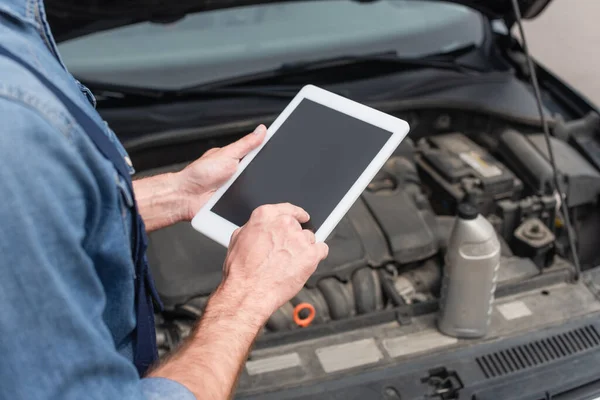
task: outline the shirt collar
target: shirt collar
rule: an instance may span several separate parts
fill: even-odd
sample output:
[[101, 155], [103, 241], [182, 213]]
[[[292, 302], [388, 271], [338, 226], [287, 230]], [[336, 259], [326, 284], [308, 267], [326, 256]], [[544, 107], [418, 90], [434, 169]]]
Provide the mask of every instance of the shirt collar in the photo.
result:
[[19, 20], [30, 24], [34, 26], [50, 51], [65, 70], [66, 68], [58, 52], [56, 43], [51, 33], [50, 27], [47, 20], [46, 13], [43, 0], [0, 0], [0, 11], [13, 17]]

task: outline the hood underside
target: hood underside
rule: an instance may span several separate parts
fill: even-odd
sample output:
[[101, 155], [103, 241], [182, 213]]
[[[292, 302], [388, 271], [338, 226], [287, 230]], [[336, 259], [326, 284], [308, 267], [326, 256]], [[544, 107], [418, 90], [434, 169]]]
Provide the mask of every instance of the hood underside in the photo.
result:
[[[124, 2], [117, 0], [46, 0], [45, 3], [50, 24], [57, 41], [62, 41], [95, 32], [144, 21], [150, 21], [168, 23], [182, 18], [187, 14], [226, 8], [261, 4], [289, 2], [298, 0], [185, 0], [174, 2], [163, 0], [135, 0]], [[503, 18], [510, 24], [513, 18], [512, 0], [452, 0], [451, 2], [462, 4], [477, 10], [492, 18]], [[524, 18], [534, 18], [542, 12], [551, 0], [518, 0]], [[344, 0], [365, 3], [385, 0]]]

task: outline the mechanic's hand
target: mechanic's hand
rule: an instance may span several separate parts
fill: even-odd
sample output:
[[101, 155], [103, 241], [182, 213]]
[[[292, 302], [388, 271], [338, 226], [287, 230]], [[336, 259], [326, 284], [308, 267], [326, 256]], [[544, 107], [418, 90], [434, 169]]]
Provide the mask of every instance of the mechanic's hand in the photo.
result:
[[235, 173], [240, 160], [252, 150], [258, 147], [264, 140], [267, 128], [263, 125], [259, 125], [253, 133], [247, 135], [241, 139], [222, 148], [214, 148], [207, 151], [204, 155], [177, 174], [177, 180], [179, 187], [179, 193], [184, 197], [185, 209], [184, 219], [191, 220], [212, 195], [219, 188]]
[[328, 256], [328, 246], [324, 243], [315, 243], [315, 236], [310, 230], [303, 230], [300, 224], [308, 222], [310, 216], [303, 209], [287, 203], [283, 204], [261, 206], [254, 211], [246, 225], [236, 230], [232, 236], [227, 257], [224, 264], [224, 278], [220, 290], [224, 291], [241, 303], [252, 306], [252, 311], [266, 320], [272, 313], [298, 293], [321, 261]]

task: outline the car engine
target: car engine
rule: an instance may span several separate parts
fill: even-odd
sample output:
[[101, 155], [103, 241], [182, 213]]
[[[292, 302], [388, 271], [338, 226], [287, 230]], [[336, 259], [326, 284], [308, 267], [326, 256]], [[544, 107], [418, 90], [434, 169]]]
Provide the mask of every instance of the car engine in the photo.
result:
[[[444, 252], [453, 224], [457, 205], [468, 198], [496, 229], [503, 248], [499, 276], [499, 292], [506, 283], [523, 282], [558, 269], [571, 269], [570, 254], [559, 209], [560, 196], [553, 191], [552, 172], [542, 134], [520, 131], [517, 126], [503, 126], [481, 132], [451, 130], [449, 126], [442, 132], [423, 133], [423, 129], [417, 129], [402, 143], [327, 240], [330, 250], [328, 258], [320, 264], [301, 292], [271, 316], [258, 341], [263, 347], [286, 338], [288, 343], [311, 331], [316, 335], [331, 333], [340, 321], [360, 321], [361, 326], [380, 321], [377, 316], [399, 307], [413, 315], [431, 313], [436, 310], [444, 264]], [[182, 223], [150, 234], [148, 257], [165, 309], [157, 318], [157, 337], [161, 355], [170, 352], [187, 336], [219, 282], [226, 249], [193, 230], [189, 223]], [[600, 190], [600, 174], [595, 164], [572, 143], [577, 125], [557, 124], [552, 144], [578, 239], [578, 249], [583, 267], [597, 266], [600, 254], [591, 240], [600, 229], [597, 201]], [[589, 117], [585, 123], [600, 126], [597, 117]], [[169, 170], [181, 169], [182, 164], [165, 167]], [[393, 318], [402, 319], [404, 314], [395, 313]], [[155, 173], [150, 169], [143, 174]]]

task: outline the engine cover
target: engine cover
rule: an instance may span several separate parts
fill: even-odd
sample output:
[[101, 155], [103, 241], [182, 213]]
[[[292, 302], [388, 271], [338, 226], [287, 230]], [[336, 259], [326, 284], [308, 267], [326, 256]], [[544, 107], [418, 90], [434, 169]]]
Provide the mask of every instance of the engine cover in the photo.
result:
[[178, 304], [182, 304], [193, 297], [210, 294], [218, 285], [222, 278], [222, 268], [226, 253], [226, 248], [194, 230], [190, 223], [182, 222], [149, 234], [148, 259], [158, 292], [166, 308], [171, 308]]
[[[194, 297], [209, 295], [218, 285], [222, 278], [222, 267], [226, 254], [226, 249], [193, 229], [189, 223], [180, 223], [150, 234], [148, 257], [159, 295], [167, 308], [171, 308]], [[355, 270], [369, 265], [379, 266], [391, 260], [385, 236], [360, 198], [342, 220], [326, 242], [330, 247], [329, 257], [321, 263], [306, 285], [313, 288], [321, 278], [334, 276], [346, 282]]]

